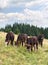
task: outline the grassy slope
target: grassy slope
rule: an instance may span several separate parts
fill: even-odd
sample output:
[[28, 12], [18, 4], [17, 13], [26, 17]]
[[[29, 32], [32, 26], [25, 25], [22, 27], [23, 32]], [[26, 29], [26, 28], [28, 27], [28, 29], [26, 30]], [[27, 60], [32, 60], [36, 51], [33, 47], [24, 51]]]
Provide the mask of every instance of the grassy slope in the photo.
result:
[[16, 46], [13, 46], [13, 47], [9, 45], [8, 47], [5, 47], [5, 41], [4, 43], [5, 37], [6, 34], [2, 32], [0, 32], [0, 65], [48, 65], [48, 40], [44, 40], [44, 44], [43, 48], [39, 47], [39, 50], [35, 52], [28, 52], [25, 47], [20, 46], [18, 49]]

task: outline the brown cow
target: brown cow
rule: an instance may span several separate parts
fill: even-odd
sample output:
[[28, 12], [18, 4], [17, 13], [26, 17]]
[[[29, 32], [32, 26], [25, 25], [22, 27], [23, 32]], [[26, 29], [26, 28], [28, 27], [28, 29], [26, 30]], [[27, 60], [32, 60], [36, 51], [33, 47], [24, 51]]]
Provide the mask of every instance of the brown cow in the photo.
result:
[[12, 32], [10, 32], [6, 34], [6, 38], [5, 41], [7, 45], [8, 45], [11, 40], [11, 45], [13, 45], [14, 37], [14, 33]]
[[42, 48], [43, 44], [44, 34], [41, 34], [37, 36], [38, 41]]
[[19, 34], [16, 42], [15, 41], [15, 45], [19, 45], [21, 42], [22, 45], [22, 47], [24, 42], [25, 44], [28, 36], [26, 35], [28, 34]]
[[32, 52], [34, 46], [34, 50], [37, 49], [38, 49], [38, 41], [36, 36], [34, 36], [30, 38], [27, 38], [27, 41], [26, 46], [29, 51], [30, 48]]

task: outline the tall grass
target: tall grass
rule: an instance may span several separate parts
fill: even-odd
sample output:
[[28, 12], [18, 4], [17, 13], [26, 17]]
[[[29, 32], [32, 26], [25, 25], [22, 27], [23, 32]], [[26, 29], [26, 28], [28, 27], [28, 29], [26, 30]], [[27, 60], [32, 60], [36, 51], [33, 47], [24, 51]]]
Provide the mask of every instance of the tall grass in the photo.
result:
[[8, 47], [5, 47], [5, 39], [6, 33], [2, 32], [0, 32], [0, 65], [48, 65], [48, 40], [44, 40], [42, 49], [39, 45], [39, 47], [38, 51], [34, 52], [36, 51], [30, 52], [28, 52], [26, 48], [21, 46], [19, 47], [9, 45]]

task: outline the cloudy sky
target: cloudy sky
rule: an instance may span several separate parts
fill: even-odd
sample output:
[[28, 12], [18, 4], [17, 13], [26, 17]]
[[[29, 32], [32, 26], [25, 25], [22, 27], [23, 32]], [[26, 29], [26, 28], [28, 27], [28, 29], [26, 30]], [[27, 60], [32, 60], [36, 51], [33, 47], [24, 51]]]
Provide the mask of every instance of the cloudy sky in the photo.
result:
[[40, 27], [48, 27], [48, 0], [0, 0], [0, 28], [3, 27], [5, 27], [5, 25], [9, 24], [13, 25], [12, 24], [16, 22], [21, 23], [23, 23], [33, 25]]

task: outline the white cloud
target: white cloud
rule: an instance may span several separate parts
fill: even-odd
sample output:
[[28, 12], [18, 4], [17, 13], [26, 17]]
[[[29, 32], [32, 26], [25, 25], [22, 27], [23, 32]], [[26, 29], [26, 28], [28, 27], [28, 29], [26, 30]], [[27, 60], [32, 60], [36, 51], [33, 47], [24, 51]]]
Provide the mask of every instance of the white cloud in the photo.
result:
[[0, 3], [0, 8], [4, 8], [8, 6], [9, 2], [8, 0], [1, 0]]
[[25, 20], [25, 17], [23, 13], [19, 13], [15, 12], [17, 13], [8, 13], [7, 16], [9, 18], [15, 18], [19, 20]]
[[[17, 13], [11, 13], [3, 14], [5, 13], [0, 13], [0, 22], [3, 21], [3, 22], [10, 20], [15, 20], [13, 21], [18, 20], [25, 20], [26, 17], [25, 17], [23, 13], [19, 13], [15, 12]], [[9, 22], [10, 22], [11, 21], [9, 21]]]
[[42, 26], [40, 27], [48, 27], [48, 18], [47, 20], [48, 14], [47, 16], [48, 12], [44, 11], [34, 11], [27, 9], [24, 10], [26, 14], [26, 16], [30, 21], [31, 19], [31, 23], [29, 24], [37, 25], [38, 27]]
[[34, 20], [32, 19], [36, 20], [40, 20], [44, 18], [43, 17], [42, 12], [38, 11], [34, 11], [27, 9], [26, 9], [23, 11], [27, 14], [25, 14], [27, 18], [28, 16], [28, 19]]
[[[7, 14], [3, 13], [0, 13], [0, 22], [7, 22], [8, 20], [9, 24], [11, 20], [12, 22], [20, 20], [21, 24], [23, 22], [31, 24], [36, 25], [39, 27], [41, 26], [44, 27], [48, 27], [48, 0], [32, 0], [34, 1], [28, 0], [29, 1], [25, 0], [19, 0], [21, 1], [17, 0], [1, 0], [0, 3], [0, 8], [6, 8], [12, 6], [16, 6], [17, 7], [22, 6], [26, 7], [23, 9], [25, 10], [21, 12], [23, 13], [16, 12], [12, 13], [5, 13]], [[30, 10], [30, 8], [35, 7], [33, 8], [37, 7], [40, 8], [37, 6], [41, 5], [40, 9], [41, 7], [41, 10]]]
[[28, 7], [30, 7], [40, 5], [48, 5], [48, 0], [37, 0], [33, 1], [27, 2], [25, 6]]
[[28, 9], [24, 9], [24, 12], [22, 13], [17, 13], [19, 12], [14, 13], [10, 13], [4, 14], [5, 13], [0, 13], [0, 21], [6, 22], [4, 21], [8, 22], [6, 21], [10, 22], [11, 20], [13, 22], [17, 21], [18, 23], [19, 19], [21, 23], [25, 23], [23, 22], [28, 23], [32, 25], [37, 25], [38, 27], [42, 26], [43, 27], [48, 27], [48, 18], [47, 20], [48, 15], [47, 14], [48, 12], [42, 11], [33, 11]]
[[24, 4], [24, 6], [26, 2], [30, 2], [32, 0], [19, 0], [21, 1], [17, 0], [0, 0], [0, 8], [2, 9], [3, 8], [7, 8], [11, 6], [16, 6], [16, 7]]

